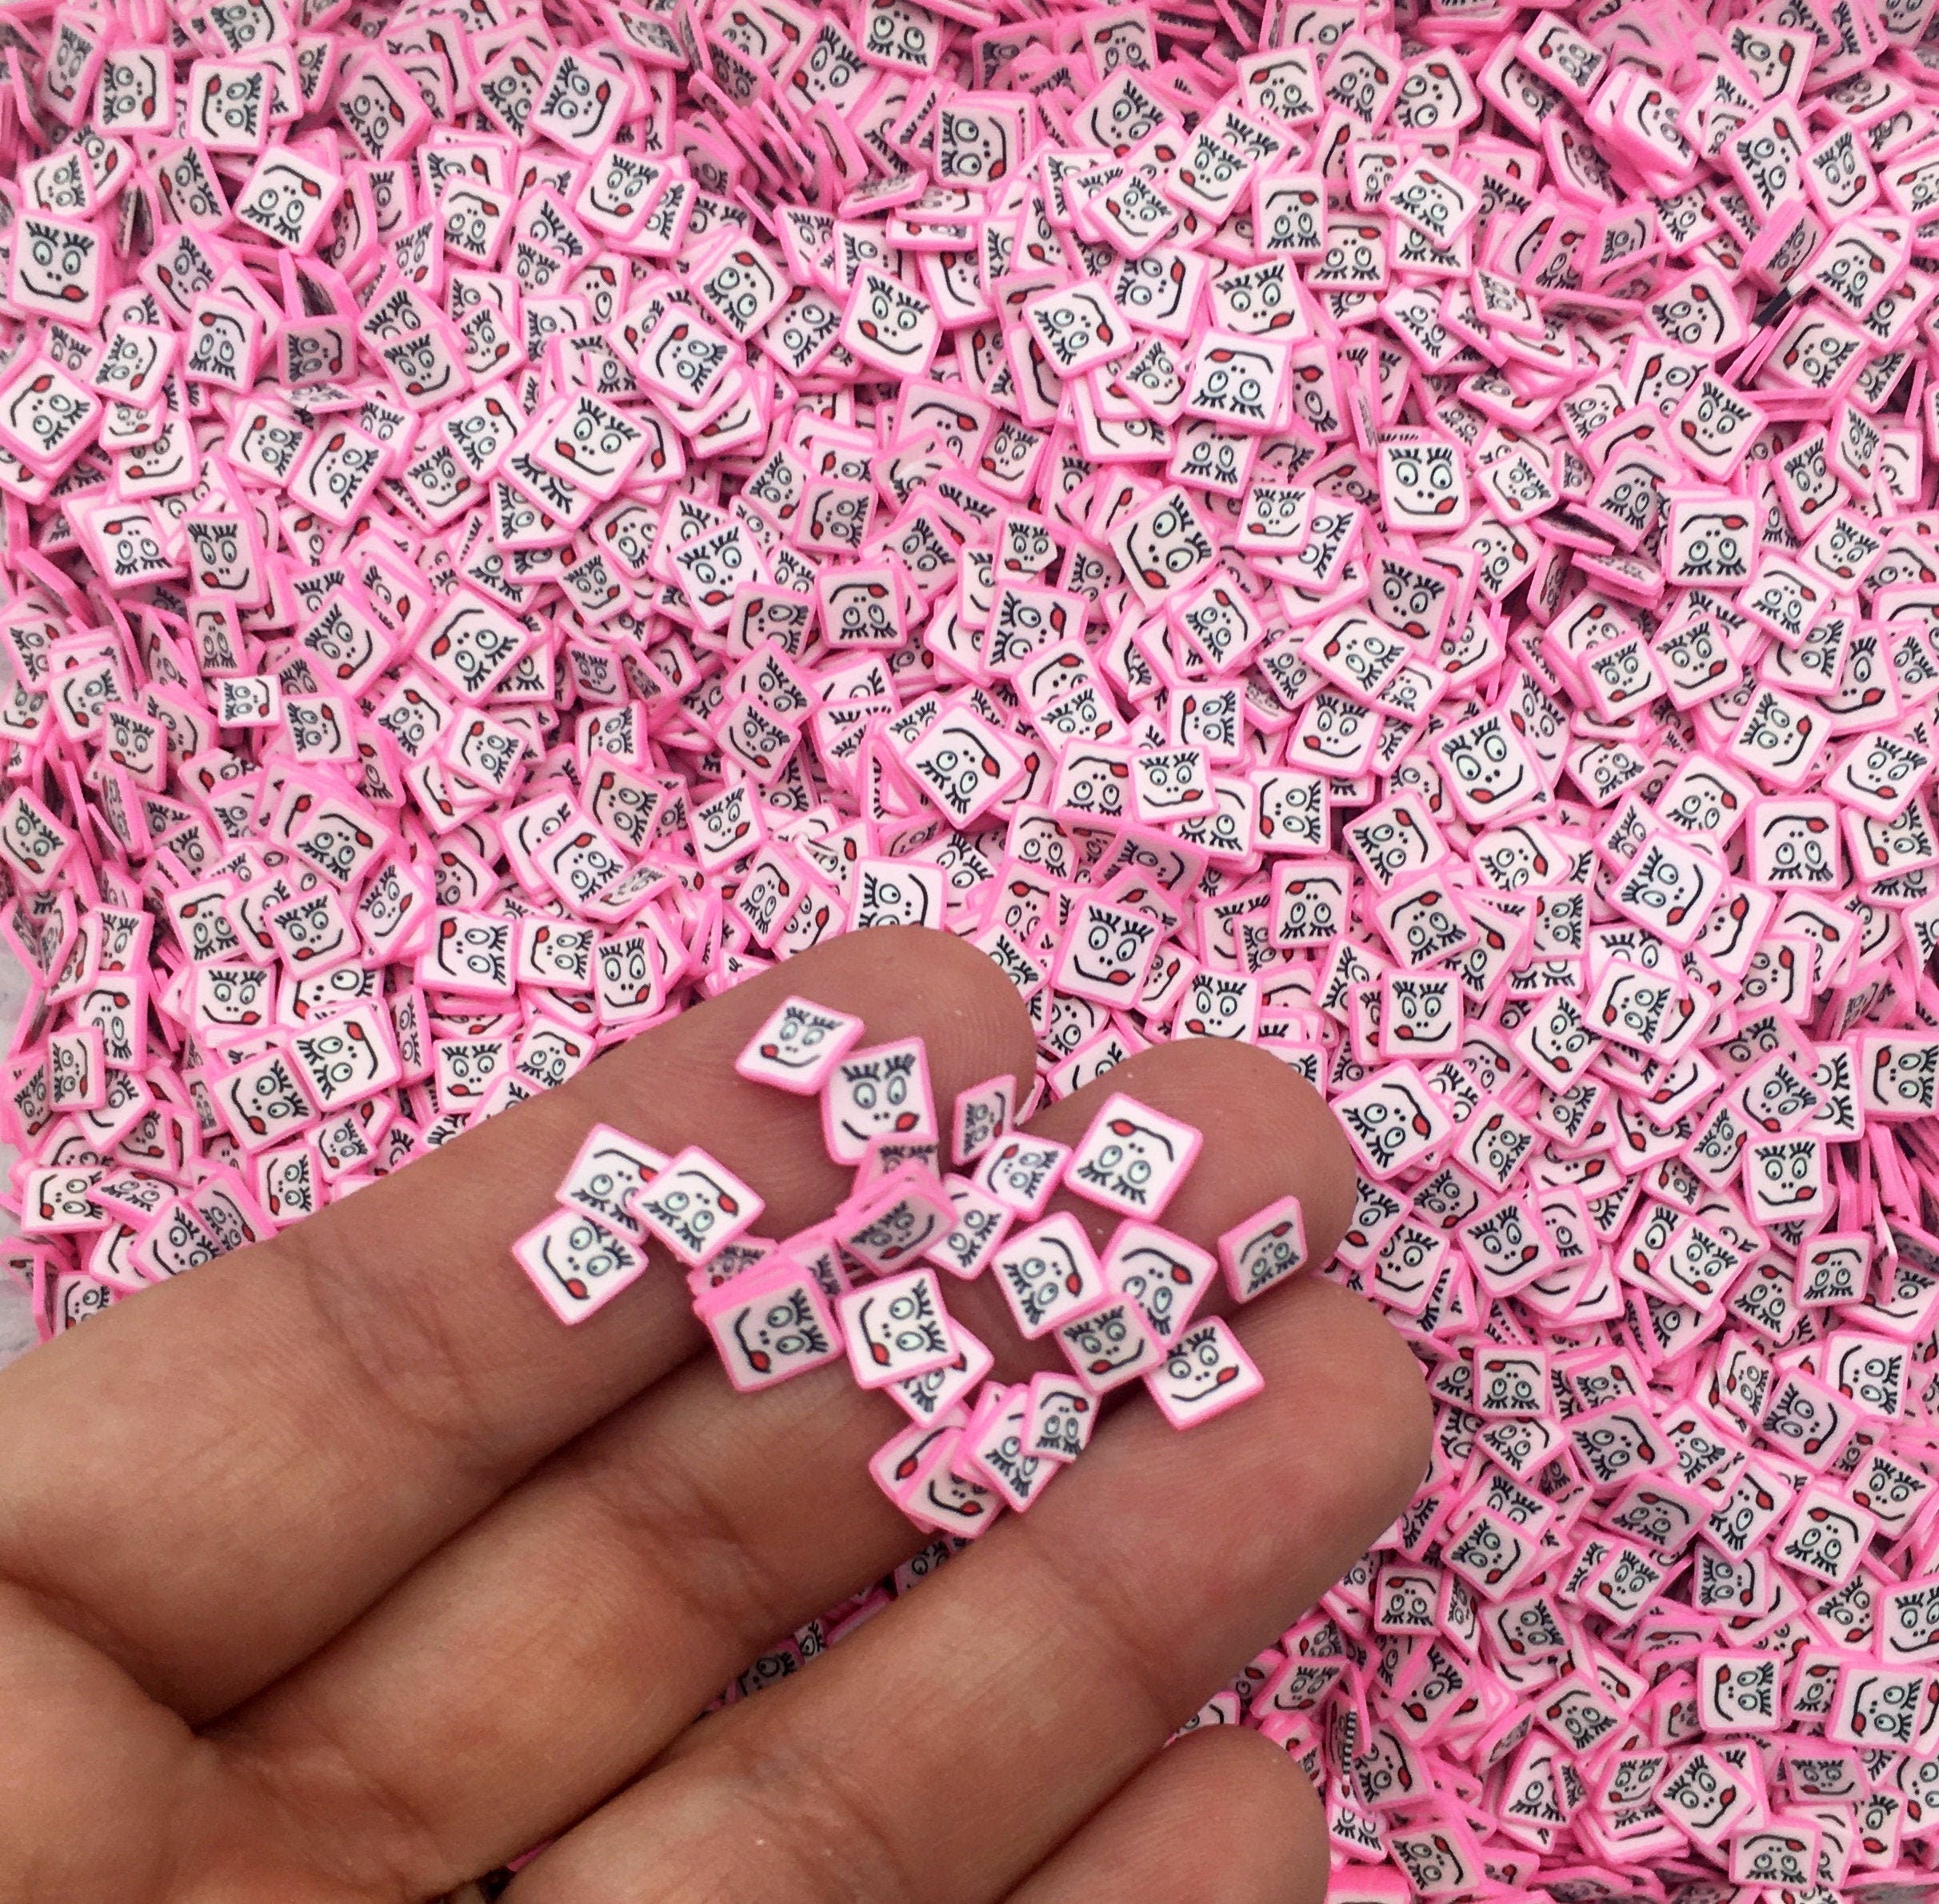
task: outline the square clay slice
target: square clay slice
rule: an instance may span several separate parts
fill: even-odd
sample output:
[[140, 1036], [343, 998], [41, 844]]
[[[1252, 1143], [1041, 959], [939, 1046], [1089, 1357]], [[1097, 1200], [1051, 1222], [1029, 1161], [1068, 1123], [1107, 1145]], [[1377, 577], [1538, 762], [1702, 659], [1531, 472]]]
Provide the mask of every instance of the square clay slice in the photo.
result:
[[1073, 1214], [1060, 1213], [1009, 1237], [993, 1259], [993, 1270], [1021, 1334], [1027, 1338], [1038, 1338], [1092, 1305], [1107, 1293], [1101, 1270], [1082, 1227]]
[[1184, 1328], [1217, 1273], [1217, 1262], [1210, 1253], [1154, 1225], [1133, 1220], [1121, 1224], [1107, 1248], [1102, 1266], [1107, 1285], [1113, 1291], [1129, 1295], [1137, 1304], [1152, 1331], [1161, 1343], [1170, 1343]]
[[837, 1238], [843, 1250], [877, 1277], [892, 1274], [946, 1241], [958, 1224], [955, 1206], [945, 1185], [926, 1165], [903, 1164], [856, 1193], [838, 1210], [834, 1220]]
[[1033, 1409], [1024, 1443], [1028, 1452], [1063, 1462], [1074, 1460], [1087, 1445], [1101, 1414], [1098, 1402], [1074, 1377], [1053, 1371], [1040, 1371], [1030, 1382]]
[[881, 1142], [937, 1145], [941, 1142], [922, 1041], [916, 1038], [893, 1044], [851, 1050], [838, 1058], [821, 1091], [824, 1136], [829, 1155], [839, 1164], [861, 1164], [873, 1144]]
[[1016, 1220], [1016, 1213], [964, 1178], [953, 1174], [943, 1180], [954, 1214], [954, 1227], [925, 1251], [923, 1259], [967, 1282], [980, 1275]]
[[959, 1351], [934, 1270], [926, 1268], [907, 1271], [852, 1290], [838, 1299], [838, 1312], [856, 1381], [863, 1388], [882, 1387], [945, 1366], [955, 1358]]
[[787, 1264], [778, 1275], [759, 1270], [734, 1280], [701, 1307], [702, 1317], [714, 1338], [730, 1383], [738, 1390], [750, 1391], [766, 1387], [842, 1358], [845, 1349], [834, 1314], [810, 1270]]
[[1002, 1074], [961, 1092], [955, 1101], [952, 1133], [952, 1154], [958, 1167], [965, 1167], [976, 1161], [1010, 1128], [1014, 1117], [1016, 1085], [1013, 1078]]
[[696, 1267], [750, 1229], [763, 1212], [763, 1200], [699, 1146], [690, 1146], [671, 1158], [662, 1170], [646, 1182], [634, 1198], [634, 1211], [643, 1229], [662, 1242], [685, 1264]]
[[866, 1031], [863, 1020], [790, 996], [772, 1014], [735, 1060], [734, 1069], [740, 1076], [798, 1095], [812, 1095], [822, 1090], [838, 1062], [857, 1045]]
[[1075, 1149], [1064, 1174], [1065, 1184], [1074, 1193], [1125, 1217], [1156, 1219], [1188, 1173], [1203, 1143], [1202, 1134], [1189, 1126], [1157, 1114], [1123, 1093], [1109, 1097]]
[[582, 1211], [608, 1229], [638, 1240], [642, 1233], [641, 1223], [631, 1208], [634, 1198], [669, 1162], [666, 1154], [606, 1124], [595, 1124], [590, 1131], [556, 1193], [559, 1204]]
[[925, 1424], [942, 1419], [958, 1402], [965, 1399], [989, 1374], [995, 1362], [993, 1351], [952, 1318], [950, 1329], [956, 1353], [950, 1362], [918, 1376], [912, 1376], [888, 1385], [889, 1394], [916, 1422]]
[[1309, 1258], [1302, 1208], [1297, 1197], [1288, 1194], [1223, 1234], [1218, 1240], [1219, 1252], [1233, 1300], [1246, 1302], [1303, 1268]]
[[958, 1472], [967, 1467], [971, 1478], [995, 1492], [1013, 1512], [1025, 1511], [1059, 1464], [1031, 1453], [1023, 1445], [1033, 1404], [1028, 1384], [1019, 1384], [1009, 1390], [986, 1416], [973, 1417], [957, 1451], [955, 1463]]
[[1112, 1294], [1057, 1326], [1055, 1338], [1081, 1382], [1093, 1393], [1101, 1395], [1157, 1370], [1167, 1358], [1167, 1350], [1152, 1332], [1137, 1301], [1127, 1295]]
[[1264, 1380], [1224, 1322], [1213, 1318], [1191, 1326], [1171, 1348], [1164, 1362], [1145, 1377], [1146, 1386], [1157, 1406], [1174, 1427], [1182, 1430], [1195, 1426], [1261, 1392]]
[[1053, 1139], [1012, 1130], [985, 1156], [974, 1180], [978, 1189], [1025, 1220], [1041, 1216], [1061, 1180], [1071, 1153], [1069, 1146]]
[[645, 1271], [648, 1258], [637, 1243], [606, 1228], [578, 1210], [562, 1210], [514, 1242], [513, 1253], [553, 1312], [566, 1323], [576, 1323], [611, 1300]]

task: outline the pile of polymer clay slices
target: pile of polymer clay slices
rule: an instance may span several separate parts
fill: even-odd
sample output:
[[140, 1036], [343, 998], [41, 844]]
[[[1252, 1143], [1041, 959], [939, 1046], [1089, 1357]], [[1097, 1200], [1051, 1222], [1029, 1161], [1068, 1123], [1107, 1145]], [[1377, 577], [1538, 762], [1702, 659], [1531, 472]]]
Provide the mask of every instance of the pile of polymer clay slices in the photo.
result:
[[[522, 1238], [514, 1251], [556, 1314], [570, 1323], [596, 1310], [646, 1270], [650, 1238], [688, 1266], [696, 1308], [736, 1389], [758, 1390], [844, 1358], [861, 1387], [888, 1390], [913, 1423], [878, 1451], [870, 1470], [886, 1493], [925, 1530], [973, 1539], [1005, 1506], [1021, 1512], [1089, 1441], [1101, 1397], [1139, 1378], [1175, 1427], [1193, 1427], [1258, 1392], [1261, 1378], [1223, 1322], [1191, 1318], [1221, 1263], [1234, 1302], [1248, 1302], [1305, 1266], [1305, 1231], [1297, 1198], [1285, 1198], [1220, 1238], [1218, 1260], [1156, 1222], [1200, 1150], [1201, 1134], [1119, 1094], [1110, 1095], [1076, 1147], [1012, 1130], [1013, 1080], [1001, 1078], [964, 1094], [955, 1106], [950, 1146], [973, 1176], [938, 1175], [942, 1139], [921, 1040], [857, 1050], [864, 1022], [791, 998], [758, 1032], [736, 1064], [741, 1074], [790, 1093], [819, 1094], [828, 1155], [857, 1171], [854, 1191], [829, 1221], [778, 1245], [741, 1246], [764, 1208], [758, 1194], [697, 1146], [669, 1158], [606, 1126], [594, 1127], [558, 1189], [557, 1214]], [[989, 1271], [1025, 1339], [1053, 1335], [1073, 1371], [1012, 1386], [987, 1379], [993, 1354], [946, 1311], [937, 1268], [967, 1281]], [[1074, 1215], [1043, 1213], [1059, 1186], [1124, 1218], [1101, 1260]]]
[[[1939, 934], [1932, 705], [1939, 685], [1939, 18], [1933, 0], [1597, 0], [1571, 9], [1198, 0], [1085, 10], [973, 0], [758, 0], [31, 5], [0, 23], [0, 366], [4, 933], [34, 978], [5, 1088], [22, 1237], [7, 1251], [46, 1334], [301, 1217], [577, 1071], [598, 1049], [845, 929], [920, 920], [982, 947], [1028, 1002], [1053, 1098], [1166, 1037], [1246, 1038], [1319, 1086], [1348, 1129], [1361, 1180], [1332, 1275], [1383, 1306], [1429, 1370], [1437, 1432], [1424, 1487], [1373, 1554], [1198, 1717], [1265, 1730], [1325, 1795], [1337, 1899], [1913, 1898], [1939, 1863]], [[832, 1226], [758, 1245], [758, 1200], [709, 1160], [598, 1132], [519, 1258], [554, 1310], [579, 1315], [641, 1271], [648, 1235], [683, 1261], [732, 1379], [751, 1387], [841, 1356], [914, 1418], [878, 1462], [885, 1487], [940, 1534], [903, 1588], [1079, 1450], [1102, 1387], [1136, 1376], [1181, 1421], [1255, 1386], [1232, 1334], [1136, 1288], [1132, 1246], [1172, 1253], [1195, 1294], [1213, 1266], [1135, 1208], [1102, 1262], [1038, 1201], [1056, 1175], [1083, 1196], [1109, 1130], [1004, 1172], [1014, 1106], [973, 1092], [942, 1130], [914, 1047], [799, 1053], [814, 1001], [748, 1054], [752, 1074], [819, 1092], [856, 1189]], [[995, 1388], [941, 1291], [982, 1269], [1073, 1374]], [[878, 1604], [887, 1584], [766, 1655], [737, 1690], [771, 1682]], [[892, 1077], [914, 1123], [879, 1130]], [[1188, 1141], [1126, 1099], [1121, 1122]]]

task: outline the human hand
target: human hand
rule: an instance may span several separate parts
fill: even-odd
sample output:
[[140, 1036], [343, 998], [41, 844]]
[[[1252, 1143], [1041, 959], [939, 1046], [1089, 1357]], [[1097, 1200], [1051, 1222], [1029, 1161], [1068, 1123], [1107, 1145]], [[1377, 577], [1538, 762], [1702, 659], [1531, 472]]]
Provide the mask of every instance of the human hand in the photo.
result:
[[[1326, 1282], [1303, 1278], [1249, 1305], [1235, 1326], [1267, 1385], [1246, 1406], [1181, 1435], [1141, 1397], [1112, 1414], [1067, 1475], [805, 1671], [695, 1726], [694, 1716], [762, 1647], [882, 1575], [925, 1543], [869, 1478], [865, 1460], [906, 1418], [835, 1366], [746, 1396], [729, 1389], [670, 1258], [583, 1324], [562, 1328], [508, 1254], [510, 1241], [542, 1218], [587, 1126], [602, 1119], [667, 1150], [701, 1143], [766, 1199], [766, 1232], [782, 1237], [828, 1215], [849, 1186], [823, 1152], [815, 1105], [741, 1081], [731, 1059], [790, 991], [866, 1018], [870, 1042], [925, 1038], [938, 1105], [998, 1071], [1030, 1078], [1034, 1047], [1017, 994], [983, 956], [948, 936], [899, 927], [838, 939], [623, 1045], [566, 1083], [298, 1226], [113, 1308], [0, 1374], [0, 1897], [32, 1904], [377, 1904], [435, 1897], [552, 1836], [506, 1894], [514, 1904], [686, 1904], [689, 1900], [1166, 1904], [1318, 1899], [1327, 1869], [1321, 1807], [1288, 1757], [1254, 1733], [1202, 1731], [1159, 1755], [1171, 1730], [1306, 1610], [1405, 1506], [1425, 1470], [1429, 1411], [1413, 1358], [1373, 1310]], [[1316, 1262], [1345, 1227], [1353, 1177], [1344, 1138], [1315, 1094], [1269, 1055], [1201, 1039], [1154, 1049], [1036, 1118], [1031, 1127], [1071, 1141], [1116, 1088], [1203, 1130], [1206, 1144], [1165, 1222], [1201, 1245], [1289, 1190], [1302, 1198]], [[1055, 1356], [1018, 1339], [988, 1281], [949, 1286], [950, 1305], [1014, 1379]], [[1114, 1220], [1061, 1197], [1101, 1242]]]

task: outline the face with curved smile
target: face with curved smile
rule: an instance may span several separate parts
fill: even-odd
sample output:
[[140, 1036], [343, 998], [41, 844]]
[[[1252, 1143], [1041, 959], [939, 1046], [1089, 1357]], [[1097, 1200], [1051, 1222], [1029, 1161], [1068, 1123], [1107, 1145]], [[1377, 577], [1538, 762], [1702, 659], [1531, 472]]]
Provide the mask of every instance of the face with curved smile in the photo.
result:
[[1056, 1186], [1070, 1153], [1065, 1146], [1050, 1139], [1035, 1139], [1013, 1133], [992, 1150], [977, 1178], [981, 1188], [1005, 1206], [1029, 1217], [1039, 1213]]
[[852, 645], [884, 645], [897, 640], [901, 623], [888, 583], [860, 579], [838, 584], [826, 590], [824, 618], [825, 630], [832, 642]]
[[110, 573], [119, 582], [128, 582], [148, 574], [166, 572], [167, 563], [152, 522], [146, 514], [117, 514], [100, 522], [98, 533], [108, 554]]
[[1121, 1225], [1105, 1258], [1105, 1274], [1109, 1286], [1137, 1301], [1160, 1341], [1168, 1341], [1184, 1326], [1214, 1271], [1212, 1257], [1149, 1225], [1133, 1221]]
[[906, 756], [907, 763], [935, 792], [939, 802], [952, 818], [962, 822], [989, 803], [989, 796], [1005, 778], [1003, 764], [992, 750], [989, 739], [964, 720], [946, 718]]
[[247, 150], [260, 146], [268, 100], [263, 71], [216, 66], [208, 71], [194, 103], [194, 114], [199, 137], [218, 149]]
[[268, 235], [288, 246], [299, 247], [319, 228], [328, 208], [323, 182], [286, 161], [270, 157], [258, 169], [237, 209], [237, 214]]
[[76, 326], [90, 322], [99, 302], [100, 240], [95, 233], [87, 227], [34, 216], [21, 218], [14, 242], [13, 293], [14, 301], [33, 310], [58, 316]]
[[1180, 1031], [1192, 1036], [1240, 1039], [1249, 1037], [1256, 1014], [1257, 990], [1254, 982], [1241, 977], [1215, 972], [1197, 974], [1181, 1006], [1177, 1023]]
[[782, 1380], [840, 1355], [820, 1294], [809, 1278], [798, 1274], [771, 1286], [710, 1316], [710, 1324], [727, 1362], [730, 1377], [738, 1388], [754, 1389]]
[[955, 1206], [931, 1170], [909, 1166], [873, 1187], [862, 1206], [855, 1226], [844, 1226], [839, 1237], [844, 1248], [878, 1274], [886, 1274], [948, 1235], [955, 1225]]
[[785, 1001], [736, 1061], [736, 1069], [744, 1076], [803, 1094], [818, 1090], [842, 1056], [858, 1042], [864, 1030], [862, 1021], [794, 998]]
[[853, 1052], [840, 1061], [823, 1090], [824, 1127], [831, 1153], [841, 1163], [860, 1163], [871, 1145], [881, 1141], [934, 1142], [940, 1137], [930, 1092], [926, 1058], [920, 1040]]
[[1161, 1354], [1136, 1304], [1125, 1297], [1111, 1301], [1059, 1326], [1058, 1340], [1081, 1381], [1094, 1392], [1102, 1394], [1133, 1380], [1158, 1362]]
[[1070, 750], [1059, 766], [1060, 804], [1107, 818], [1123, 817], [1130, 776], [1129, 760], [1122, 755], [1093, 752], [1080, 747]]
[[118, 132], [146, 130], [158, 126], [166, 102], [172, 97], [171, 63], [167, 54], [158, 50], [126, 48], [118, 53], [103, 65], [99, 81], [98, 100], [102, 130]]
[[696, 1146], [675, 1158], [644, 1186], [634, 1198], [634, 1211], [642, 1224], [687, 1264], [698, 1265], [746, 1231], [758, 1217], [763, 1205], [754, 1192]]
[[1339, 1114], [1365, 1161], [1384, 1178], [1409, 1158], [1425, 1152], [1447, 1133], [1447, 1120], [1431, 1104], [1424, 1087], [1413, 1082], [1411, 1069], [1403, 1064], [1338, 1102]]
[[1045, 1333], [1105, 1294], [1101, 1274], [1081, 1227], [1067, 1214], [1059, 1214], [1013, 1235], [993, 1260], [997, 1278], [1022, 1334], [1031, 1338]]
[[1156, 1217], [1190, 1169], [1202, 1141], [1199, 1132], [1175, 1120], [1165, 1118], [1120, 1093], [1108, 1101], [1075, 1150], [1066, 1178], [1069, 1186], [1089, 1199], [1129, 1216]]
[[548, 85], [534, 110], [534, 117], [574, 149], [595, 143], [618, 108], [614, 75], [568, 53], [561, 56]]
[[663, 169], [615, 148], [603, 155], [584, 189], [584, 205], [610, 224], [624, 228], [642, 218], [657, 196], [664, 173]]
[[1135, 790], [1141, 818], [1159, 822], [1205, 811], [1213, 804], [1208, 764], [1202, 752], [1194, 748], [1137, 754], [1133, 762]]
[[849, 1293], [840, 1300], [840, 1314], [852, 1364], [863, 1386], [881, 1386], [946, 1364], [956, 1353], [934, 1272], [926, 1269], [906, 1272]]
[[1461, 799], [1485, 812], [1521, 796], [1532, 783], [1532, 770], [1523, 752], [1499, 718], [1493, 717], [1467, 730], [1457, 730], [1444, 738], [1440, 750]]
[[1236, 1300], [1248, 1301], [1299, 1270], [1308, 1258], [1302, 1214], [1296, 1201], [1289, 1198], [1275, 1210], [1264, 1214], [1277, 1219], [1270, 1222], [1260, 1222], [1237, 1237], [1226, 1238], [1228, 1277]]
[[610, 1299], [644, 1271], [647, 1261], [642, 1251], [579, 1212], [564, 1210], [514, 1244], [514, 1253], [542, 1296], [563, 1321], [574, 1322]]
[[853, 331], [862, 354], [887, 367], [914, 370], [926, 366], [936, 345], [940, 327], [929, 301], [882, 271], [870, 269], [860, 274], [844, 329]]
[[1134, 998], [1142, 985], [1157, 938], [1157, 923], [1146, 916], [1093, 900], [1085, 902], [1075, 917], [1067, 940], [1066, 974], [1082, 980], [1085, 994], [1108, 1002]]
[[1177, 1426], [1185, 1426], [1216, 1414], [1257, 1392], [1264, 1384], [1224, 1324], [1213, 1320], [1190, 1330], [1173, 1348], [1147, 1384], [1162, 1412]]
[[1816, 1214], [1823, 1203], [1821, 1148], [1813, 1138], [1787, 1138], [1749, 1145], [1745, 1169], [1745, 1180], [1751, 1198], [1753, 1213], [1761, 1221], [1782, 1222]]

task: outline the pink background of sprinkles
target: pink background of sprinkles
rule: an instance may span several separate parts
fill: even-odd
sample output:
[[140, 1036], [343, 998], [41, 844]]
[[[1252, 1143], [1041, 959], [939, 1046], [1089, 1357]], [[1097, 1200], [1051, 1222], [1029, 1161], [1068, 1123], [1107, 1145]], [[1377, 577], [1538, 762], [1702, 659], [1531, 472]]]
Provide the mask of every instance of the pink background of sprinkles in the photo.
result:
[[[574, 1324], [642, 1276], [682, 1273], [737, 1388], [846, 1364], [913, 1417], [872, 1467], [946, 1556], [1081, 1455], [1105, 1394], [1137, 1383], [1181, 1427], [1253, 1395], [1259, 1372], [1201, 1297], [1321, 1274], [1377, 1302], [1416, 1350], [1437, 1411], [1429, 1472], [1383, 1541], [1193, 1721], [1264, 1731], [1322, 1794], [1337, 1899], [1913, 1899], [1939, 1891], [1939, 7], [1933, 0], [1109, 6], [936, 0], [124, 5], [10, 7], [0, 41], [0, 932], [28, 980], [0, 1097], [18, 1230], [3, 1258], [42, 1338], [294, 1222], [580, 1072], [600, 1050], [844, 931], [918, 922], [970, 940], [1017, 989], [1055, 1100], [1169, 1038], [1234, 1038], [1273, 1054], [1334, 1104], [1359, 1172], [1345, 1241], [1315, 1264], [1295, 1198], [1195, 1249], [1157, 1222], [1201, 1134], [1126, 1098], [1076, 1147], [1026, 1139], [1009, 1079], [934, 1103], [920, 1041], [878, 1047], [807, 998], [747, 1048], [742, 1076], [818, 1098], [854, 1193], [829, 1226], [769, 1238], [760, 1197], [710, 1158], [596, 1130], [517, 1258], [558, 1317]], [[1073, 1370], [1006, 1386], [948, 1302], [983, 1274]], [[1060, 1182], [1126, 1219], [1101, 1254], [1047, 1201]], [[791, 1672], [826, 1632], [783, 1638], [729, 1696]]]

